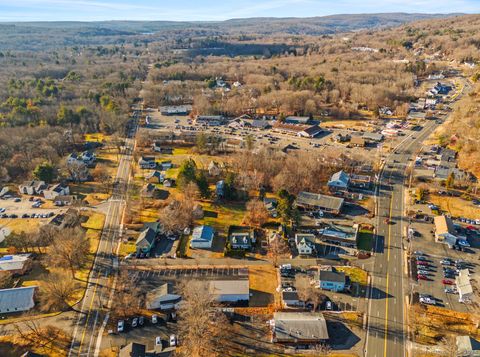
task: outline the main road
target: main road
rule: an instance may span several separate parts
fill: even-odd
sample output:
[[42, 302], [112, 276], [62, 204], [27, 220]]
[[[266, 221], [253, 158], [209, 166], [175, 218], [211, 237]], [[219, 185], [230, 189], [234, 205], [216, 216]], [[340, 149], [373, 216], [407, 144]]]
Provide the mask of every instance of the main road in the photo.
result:
[[119, 265], [116, 253], [121, 235], [121, 229], [122, 217], [126, 201], [126, 197], [135, 142], [135, 135], [137, 124], [136, 118], [134, 126], [125, 140], [125, 144], [121, 154], [114, 182], [112, 195], [108, 202], [106, 217], [98, 248], [88, 280], [85, 294], [76, 318], [68, 356], [89, 356], [98, 355], [98, 348], [101, 344], [101, 340], [113, 295], [113, 286], [115, 279], [115, 271]]
[[[371, 283], [369, 291], [369, 301], [365, 355], [375, 357], [406, 356], [406, 325], [405, 321], [406, 309], [404, 287], [404, 282], [408, 285], [404, 263], [406, 259], [406, 252], [403, 239], [406, 233], [406, 226], [404, 221], [405, 207], [405, 183], [407, 179], [407, 168], [409, 164], [409, 159], [420, 149], [422, 144], [439, 125], [434, 119], [426, 123], [422, 130], [409, 135], [386, 158], [378, 179], [377, 192], [377, 204], [375, 254], [374, 264], [371, 273]], [[455, 98], [459, 99], [469, 86], [466, 80], [463, 89]]]

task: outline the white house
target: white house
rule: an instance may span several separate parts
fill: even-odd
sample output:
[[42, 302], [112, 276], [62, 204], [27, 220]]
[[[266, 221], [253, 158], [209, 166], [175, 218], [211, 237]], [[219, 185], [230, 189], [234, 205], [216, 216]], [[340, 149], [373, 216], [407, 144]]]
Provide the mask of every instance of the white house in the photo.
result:
[[61, 183], [54, 185], [43, 191], [43, 194], [46, 199], [53, 200], [58, 196], [66, 196], [70, 194], [70, 190], [68, 185]]
[[342, 170], [333, 174], [327, 184], [329, 188], [330, 189], [336, 191], [344, 191], [348, 190], [350, 179], [349, 175], [347, 174]]
[[312, 255], [315, 250], [315, 236], [312, 234], [296, 234], [295, 237], [295, 241], [297, 250], [300, 255]]
[[139, 159], [138, 164], [142, 169], [154, 169], [156, 168], [156, 164], [155, 159], [154, 157], [143, 156]]
[[19, 190], [21, 194], [36, 195], [40, 194], [48, 187], [46, 183], [43, 181], [30, 180], [32, 181], [25, 181], [23, 184], [19, 185]]
[[192, 238], [190, 242], [190, 247], [193, 248], [206, 249], [210, 249], [212, 246], [214, 235], [214, 230], [212, 227], [204, 225], [205, 226], [198, 226], [193, 229]]

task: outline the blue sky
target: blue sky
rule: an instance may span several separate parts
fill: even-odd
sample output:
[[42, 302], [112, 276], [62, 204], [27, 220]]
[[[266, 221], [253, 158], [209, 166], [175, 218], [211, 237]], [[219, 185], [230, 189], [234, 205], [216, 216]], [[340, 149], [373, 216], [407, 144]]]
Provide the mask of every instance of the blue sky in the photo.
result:
[[299, 17], [320, 16], [333, 14], [391, 12], [449, 13], [453, 12], [480, 13], [480, 0], [159, 0], [155, 1], [139, 0], [0, 0], [0, 21], [68, 21], [79, 20], [86, 21], [109, 20], [176, 20], [180, 21], [189, 20], [221, 20], [235, 18], [271, 16], [275, 17]]

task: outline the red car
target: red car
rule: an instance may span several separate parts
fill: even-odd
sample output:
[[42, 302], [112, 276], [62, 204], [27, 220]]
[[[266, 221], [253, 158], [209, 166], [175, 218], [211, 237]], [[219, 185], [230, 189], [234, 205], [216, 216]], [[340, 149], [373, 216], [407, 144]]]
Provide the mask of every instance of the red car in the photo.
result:
[[443, 279], [442, 282], [444, 285], [454, 285], [455, 283], [453, 281], [445, 279]]
[[428, 276], [427, 278], [425, 275], [418, 274], [417, 277], [418, 280], [428, 280]]
[[428, 265], [428, 262], [422, 261], [417, 261], [416, 263], [417, 265], [426, 266]]

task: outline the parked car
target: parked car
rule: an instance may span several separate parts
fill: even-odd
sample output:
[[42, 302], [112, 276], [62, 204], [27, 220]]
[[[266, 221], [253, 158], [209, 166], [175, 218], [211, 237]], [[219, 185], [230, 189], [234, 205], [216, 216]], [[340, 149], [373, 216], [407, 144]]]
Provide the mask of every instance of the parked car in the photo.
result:
[[177, 343], [176, 336], [172, 334], [171, 336], [170, 334], [169, 343], [170, 347], [172, 347], [176, 346]]
[[158, 322], [158, 315], [154, 314], [153, 314], [151, 318], [152, 325], [153, 324], [157, 324]]
[[124, 332], [125, 324], [124, 320], [119, 320], [117, 323], [117, 332]]
[[442, 282], [442, 284], [447, 285], [454, 285], [455, 283], [451, 280], [443, 279]]
[[419, 256], [415, 259], [417, 259], [417, 261], [425, 261], [428, 259], [424, 256]]
[[2, 213], [6, 211], [6, 209], [4, 208], [0, 208], [0, 213]]
[[451, 266], [453, 262], [449, 259], [442, 259], [440, 262], [440, 264], [448, 266]]
[[155, 346], [162, 346], [162, 341], [160, 336], [157, 336], [155, 339]]
[[422, 251], [414, 251], [414, 255], [419, 256], [425, 256], [425, 252], [424, 254]]
[[418, 274], [425, 275], [427, 275], [431, 272], [424, 270], [418, 270], [418, 272], [417, 270]]
[[15, 197], [14, 202], [19, 203], [17, 202], [21, 202], [21, 198], [16, 198]]
[[423, 261], [417, 261], [416, 264], [421, 266], [428, 266], [429, 264], [427, 262]]
[[457, 294], [457, 290], [454, 288], [450, 287], [446, 287], [444, 290], [445, 293], [450, 294]]
[[133, 327], [131, 328], [134, 328], [138, 326], [138, 318], [136, 317], [134, 318], [133, 318], [131, 326]]
[[436, 304], [436, 300], [434, 298], [428, 297], [420, 297], [420, 302], [425, 304], [434, 305]]
[[418, 280], [428, 280], [428, 277], [424, 275], [420, 274], [418, 274], [417, 277]]
[[328, 310], [332, 310], [333, 306], [331, 301], [327, 301], [325, 305], [325, 309]]
[[141, 316], [140, 315], [139, 320], [138, 322], [140, 326], [143, 326], [144, 324], [144, 318], [145, 317]]

